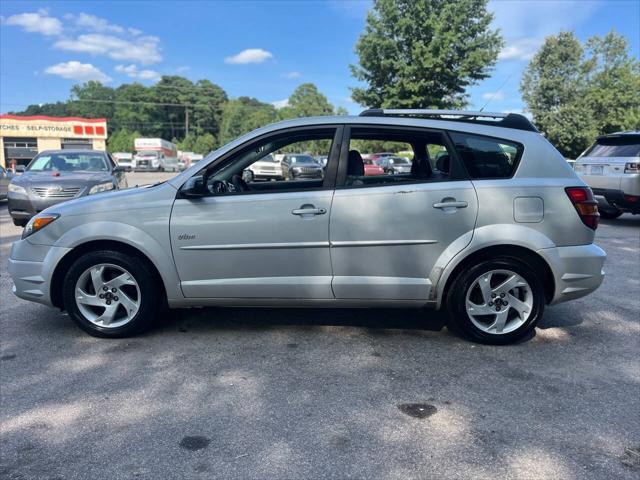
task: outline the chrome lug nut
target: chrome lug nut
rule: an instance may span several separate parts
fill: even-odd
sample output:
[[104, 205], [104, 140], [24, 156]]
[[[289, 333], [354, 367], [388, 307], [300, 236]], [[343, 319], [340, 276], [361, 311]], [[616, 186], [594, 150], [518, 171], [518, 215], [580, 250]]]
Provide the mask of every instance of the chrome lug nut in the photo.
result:
[[106, 303], [108, 305], [112, 304], [111, 303], [111, 300], [107, 300]]
[[493, 292], [491, 295], [491, 298], [495, 298], [496, 296], [495, 292], [494, 294]]
[[117, 289], [115, 288], [113, 288], [111, 289], [112, 293], [116, 293]]
[[501, 293], [500, 296], [502, 298], [506, 297], [505, 296], [505, 293]]
[[[496, 311], [500, 311], [501, 309], [501, 307], [500, 306], [496, 306]], [[109, 303], [108, 301], [107, 303]]]
[[114, 301], [118, 301], [118, 296], [114, 296]]
[[[504, 306], [508, 306], [508, 302], [506, 301], [504, 301], [503, 304]], [[117, 298], [116, 299], [117, 301]]]
[[493, 302], [489, 302], [489, 306], [493, 306], [495, 304]]
[[103, 299], [104, 298], [104, 294], [100, 294], [99, 297], [99, 298]]
[[104, 291], [108, 291], [108, 287], [106, 286], [104, 286], [103, 289]]

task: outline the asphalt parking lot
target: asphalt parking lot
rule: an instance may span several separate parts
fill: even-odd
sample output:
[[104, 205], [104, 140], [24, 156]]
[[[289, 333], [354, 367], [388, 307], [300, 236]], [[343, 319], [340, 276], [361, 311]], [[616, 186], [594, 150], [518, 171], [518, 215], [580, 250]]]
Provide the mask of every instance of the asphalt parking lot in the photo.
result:
[[[14, 298], [5, 265], [11, 244], [22, 231], [11, 224], [5, 202], [0, 202], [0, 441], [0, 477], [12, 479], [239, 478], [399, 478], [638, 479], [640, 469], [640, 216], [625, 215], [614, 221], [602, 221], [596, 240], [608, 253], [606, 283], [590, 297], [549, 308], [534, 336], [514, 346], [494, 347], [472, 344], [447, 332], [443, 316], [426, 311], [384, 310], [205, 309], [171, 311], [150, 333], [133, 339], [103, 340], [86, 336], [61, 312]], [[129, 184], [155, 182], [162, 174], [132, 174]]]

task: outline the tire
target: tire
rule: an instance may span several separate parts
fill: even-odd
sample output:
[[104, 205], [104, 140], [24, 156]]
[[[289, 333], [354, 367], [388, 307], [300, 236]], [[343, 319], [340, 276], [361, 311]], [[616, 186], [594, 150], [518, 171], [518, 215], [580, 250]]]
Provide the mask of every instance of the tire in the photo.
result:
[[[446, 298], [446, 306], [450, 316], [450, 324], [456, 330], [472, 340], [483, 343], [499, 345], [512, 343], [522, 338], [534, 329], [544, 310], [545, 302], [545, 293], [541, 280], [536, 272], [524, 262], [511, 257], [498, 257], [494, 259], [482, 261], [473, 267], [462, 270], [450, 285]], [[515, 275], [516, 280], [512, 279], [513, 289], [494, 289]], [[488, 279], [490, 288], [483, 293], [480, 282]], [[467, 299], [477, 308], [467, 309]], [[484, 301], [485, 296], [489, 297], [489, 302]], [[479, 313], [471, 315], [473, 310]], [[503, 326], [500, 332], [500, 320]], [[500, 292], [505, 293], [504, 298]]]
[[[72, 264], [64, 278], [63, 287], [63, 300], [65, 309], [76, 324], [83, 330], [93, 336], [107, 338], [119, 338], [132, 336], [140, 333], [149, 328], [158, 314], [162, 295], [157, 295], [160, 287], [150, 267], [139, 257], [111, 250], [101, 250], [84, 254]], [[94, 287], [93, 275], [95, 266], [102, 266], [99, 285], [111, 281], [115, 292]], [[121, 284], [114, 278], [127, 273], [136, 285]], [[106, 302], [110, 302], [110, 312], [115, 312], [107, 324], [107, 319], [100, 321], [100, 318], [108, 317]], [[138, 305], [129, 315], [125, 306], [125, 298], [127, 306]], [[80, 290], [76, 296], [78, 286], [87, 302], [76, 301], [81, 297]], [[98, 295], [104, 295], [105, 299], [100, 299]]]
[[20, 219], [12, 218], [13, 223], [15, 226], [22, 227], [24, 228], [28, 222], [28, 220], [24, 219]]
[[615, 207], [608, 207], [604, 208], [600, 206], [598, 210], [600, 215], [603, 219], [616, 219], [621, 216], [623, 212]]

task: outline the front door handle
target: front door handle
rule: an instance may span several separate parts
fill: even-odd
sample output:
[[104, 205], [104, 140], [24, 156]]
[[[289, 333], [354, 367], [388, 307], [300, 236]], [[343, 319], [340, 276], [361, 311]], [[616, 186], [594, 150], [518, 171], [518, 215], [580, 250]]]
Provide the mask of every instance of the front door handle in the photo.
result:
[[317, 208], [313, 205], [309, 204], [304, 204], [299, 209], [295, 209], [290, 212], [294, 215], [298, 215], [304, 217], [327, 214], [326, 208]]
[[458, 208], [467, 208], [469, 204], [465, 201], [458, 201], [455, 199], [450, 197], [446, 197], [440, 202], [433, 204], [433, 208], [441, 209]]

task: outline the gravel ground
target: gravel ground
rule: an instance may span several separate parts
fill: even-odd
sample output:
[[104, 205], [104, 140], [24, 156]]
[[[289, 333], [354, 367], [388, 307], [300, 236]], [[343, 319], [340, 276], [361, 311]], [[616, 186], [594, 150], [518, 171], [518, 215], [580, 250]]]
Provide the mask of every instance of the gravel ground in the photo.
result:
[[[20, 300], [12, 295], [5, 265], [11, 242], [18, 238], [21, 230], [12, 226], [4, 202], [0, 204], [0, 341], [0, 477], [63, 479], [258, 478], [469, 478], [638, 479], [640, 469], [640, 216], [602, 222], [596, 240], [608, 253], [606, 282], [597, 292], [581, 300], [548, 308], [534, 336], [514, 346], [495, 347], [472, 344], [447, 332], [443, 316], [429, 311], [378, 310], [204, 309], [171, 311], [150, 333], [133, 339], [101, 340], [87, 336], [58, 311]], [[130, 184], [154, 182], [159, 174], [132, 174]]]

